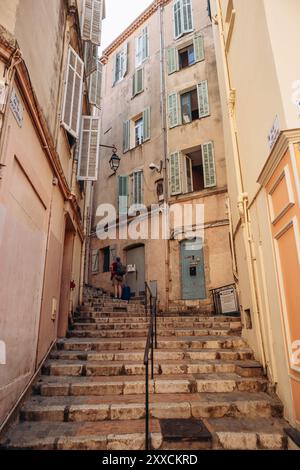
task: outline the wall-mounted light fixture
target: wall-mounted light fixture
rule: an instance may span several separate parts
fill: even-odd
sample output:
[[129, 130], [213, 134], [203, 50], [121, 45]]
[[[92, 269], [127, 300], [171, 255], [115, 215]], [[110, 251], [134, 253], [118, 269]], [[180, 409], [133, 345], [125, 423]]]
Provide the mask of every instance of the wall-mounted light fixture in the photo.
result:
[[154, 163], [153, 162], [149, 164], [149, 169], [153, 171], [155, 170], [159, 173], [163, 172], [162, 171], [163, 166], [163, 162], [161, 159], [160, 164], [160, 166], [159, 166]]
[[116, 154], [117, 150], [116, 146], [110, 146], [101, 144], [98, 146], [112, 149], [112, 155], [109, 161], [110, 167], [113, 172], [116, 173], [119, 167], [121, 158]]

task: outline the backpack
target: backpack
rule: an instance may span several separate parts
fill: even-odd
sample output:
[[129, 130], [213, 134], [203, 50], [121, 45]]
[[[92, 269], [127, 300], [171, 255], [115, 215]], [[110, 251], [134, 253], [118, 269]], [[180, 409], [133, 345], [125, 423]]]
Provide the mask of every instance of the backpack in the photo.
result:
[[120, 263], [117, 263], [116, 270], [116, 272], [118, 276], [122, 276], [126, 274], [127, 270], [126, 266], [124, 266]]

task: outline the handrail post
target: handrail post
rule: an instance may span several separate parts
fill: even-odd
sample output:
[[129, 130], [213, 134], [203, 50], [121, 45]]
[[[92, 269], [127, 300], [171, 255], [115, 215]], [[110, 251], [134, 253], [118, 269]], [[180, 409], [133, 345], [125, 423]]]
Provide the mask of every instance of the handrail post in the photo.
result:
[[154, 333], [153, 316], [151, 319], [151, 378], [153, 381], [154, 377]]
[[146, 450], [149, 450], [149, 366], [148, 361], [147, 361], [145, 369], [146, 369], [145, 375], [146, 373], [145, 380], [145, 385], [146, 391], [145, 389], [146, 397], [146, 407], [145, 414], [146, 412], [145, 421], [145, 444]]
[[148, 297], [147, 284], [145, 281], [145, 310], [146, 320], [148, 317], [148, 313], [147, 315], [148, 307]]
[[154, 320], [155, 336], [154, 334], [155, 342], [155, 348], [156, 350], [158, 346], [157, 345], [157, 300], [155, 296], [154, 307]]

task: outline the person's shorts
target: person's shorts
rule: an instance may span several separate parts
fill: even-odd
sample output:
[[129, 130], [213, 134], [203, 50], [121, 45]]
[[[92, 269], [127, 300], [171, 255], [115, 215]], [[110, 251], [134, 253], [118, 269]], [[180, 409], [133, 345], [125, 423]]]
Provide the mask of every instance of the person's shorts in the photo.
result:
[[120, 278], [116, 276], [114, 276], [112, 280], [112, 285], [115, 286], [122, 286], [123, 284], [123, 277], [122, 280], [120, 276]]

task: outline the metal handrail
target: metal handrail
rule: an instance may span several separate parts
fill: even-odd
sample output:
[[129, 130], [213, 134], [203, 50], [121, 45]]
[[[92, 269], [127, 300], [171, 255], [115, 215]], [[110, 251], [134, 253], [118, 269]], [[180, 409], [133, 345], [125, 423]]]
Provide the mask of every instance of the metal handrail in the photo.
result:
[[146, 318], [148, 318], [148, 293], [149, 295], [150, 321], [145, 349], [144, 357], [145, 375], [145, 449], [149, 451], [151, 444], [149, 438], [150, 437], [149, 428], [149, 353], [151, 348], [151, 380], [155, 379], [154, 378], [154, 351], [157, 347], [157, 323], [156, 319], [157, 313], [157, 302], [156, 297], [154, 297], [150, 288], [145, 281], [145, 306]]

